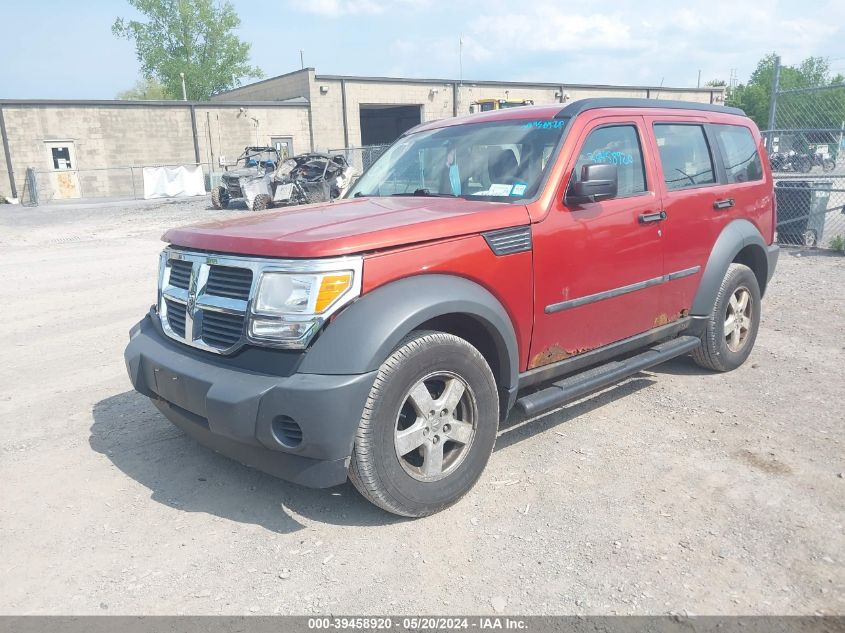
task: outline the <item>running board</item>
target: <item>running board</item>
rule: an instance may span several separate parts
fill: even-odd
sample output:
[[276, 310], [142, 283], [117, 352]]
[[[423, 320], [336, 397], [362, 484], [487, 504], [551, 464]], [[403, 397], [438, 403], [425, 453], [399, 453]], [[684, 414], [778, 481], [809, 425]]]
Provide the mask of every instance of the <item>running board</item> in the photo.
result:
[[613, 361], [553, 383], [548, 387], [520, 398], [516, 401], [516, 406], [524, 415], [531, 415], [555, 408], [575, 399], [619, 381], [631, 375], [692, 351], [701, 344], [701, 339], [693, 336], [682, 336], [654, 346], [639, 354], [620, 361]]

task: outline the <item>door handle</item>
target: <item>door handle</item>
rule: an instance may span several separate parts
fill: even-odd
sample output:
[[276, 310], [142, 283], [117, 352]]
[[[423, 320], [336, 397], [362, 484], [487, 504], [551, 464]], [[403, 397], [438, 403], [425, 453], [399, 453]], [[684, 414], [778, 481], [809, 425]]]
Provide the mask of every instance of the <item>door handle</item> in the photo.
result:
[[659, 222], [666, 219], [667, 215], [665, 210], [655, 212], [640, 214], [638, 217], [640, 224], [646, 224], [650, 223]]
[[722, 210], [730, 208], [735, 205], [735, 199], [724, 199], [722, 200], [718, 200], [713, 203], [713, 208], [716, 210]]

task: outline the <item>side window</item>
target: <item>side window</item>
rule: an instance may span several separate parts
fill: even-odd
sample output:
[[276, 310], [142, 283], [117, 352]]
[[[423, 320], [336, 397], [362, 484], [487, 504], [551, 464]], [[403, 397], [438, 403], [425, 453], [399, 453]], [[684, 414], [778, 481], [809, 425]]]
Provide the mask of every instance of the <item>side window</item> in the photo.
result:
[[654, 129], [667, 190], [676, 190], [716, 183], [712, 159], [702, 126], [685, 124], [655, 124]]
[[620, 198], [646, 192], [643, 158], [637, 130], [633, 124], [603, 127], [593, 130], [586, 139], [580, 151], [575, 168], [575, 178], [580, 177], [582, 167], [587, 164], [598, 163], [618, 165], [618, 197]]
[[762, 180], [763, 174], [761, 162], [755, 142], [750, 130], [744, 126], [724, 125], [713, 125], [716, 136], [724, 161], [728, 184]]

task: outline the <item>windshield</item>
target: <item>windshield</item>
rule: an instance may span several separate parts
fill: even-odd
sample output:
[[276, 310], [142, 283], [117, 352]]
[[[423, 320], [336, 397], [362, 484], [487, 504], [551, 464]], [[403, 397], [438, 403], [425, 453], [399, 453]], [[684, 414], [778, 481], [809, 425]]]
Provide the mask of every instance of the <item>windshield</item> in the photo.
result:
[[551, 157], [562, 136], [567, 120], [512, 120], [459, 125], [420, 132], [401, 138], [384, 153], [356, 184], [348, 196], [448, 196], [505, 201], [533, 197], [539, 188]]

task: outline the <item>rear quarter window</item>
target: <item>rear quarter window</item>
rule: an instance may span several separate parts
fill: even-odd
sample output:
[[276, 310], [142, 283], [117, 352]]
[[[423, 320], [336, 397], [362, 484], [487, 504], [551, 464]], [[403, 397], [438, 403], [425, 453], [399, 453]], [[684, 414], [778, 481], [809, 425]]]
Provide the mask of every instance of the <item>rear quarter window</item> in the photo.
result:
[[712, 126], [723, 158], [728, 183], [738, 183], [762, 180], [763, 176], [762, 164], [754, 138], [750, 130], [744, 126], [716, 124]]

